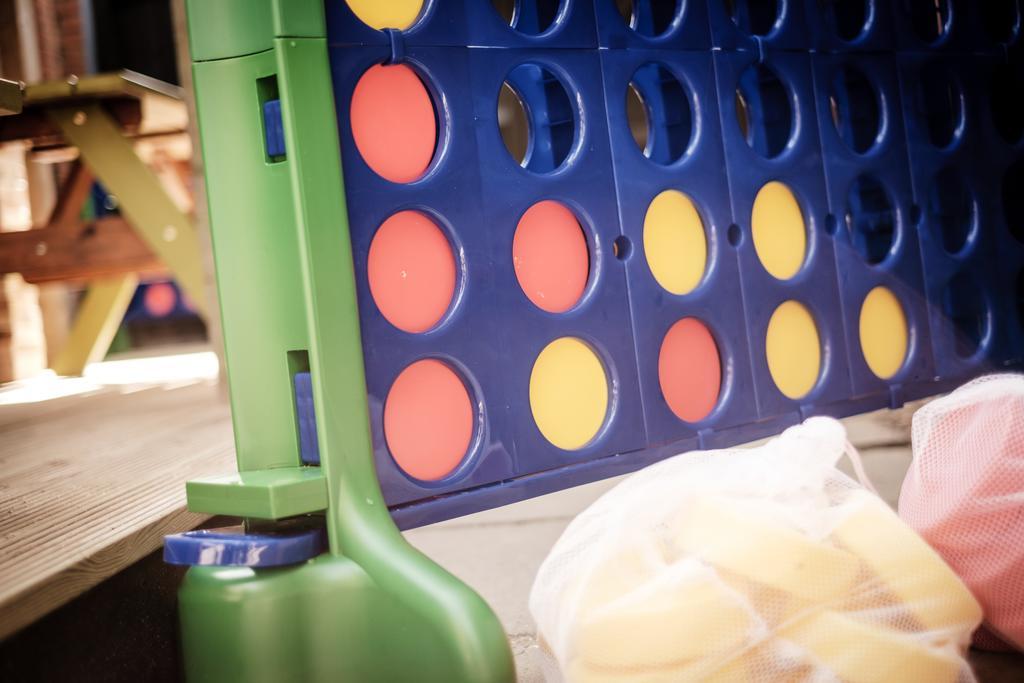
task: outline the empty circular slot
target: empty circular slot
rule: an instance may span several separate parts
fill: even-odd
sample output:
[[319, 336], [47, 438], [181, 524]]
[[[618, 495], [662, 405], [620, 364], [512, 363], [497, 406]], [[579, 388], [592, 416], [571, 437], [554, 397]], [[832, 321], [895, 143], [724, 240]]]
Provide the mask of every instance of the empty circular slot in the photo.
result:
[[609, 399], [609, 385], [604, 365], [589, 345], [577, 338], [563, 337], [552, 342], [540, 352], [531, 371], [529, 391], [531, 410], [536, 424], [543, 436], [556, 447], [565, 450], [577, 450], [589, 444], [600, 430], [607, 415]]
[[[548, 31], [557, 21], [562, 11], [564, 0], [492, 0], [492, 3], [499, 14], [510, 27], [519, 32], [529, 35], [539, 35]], [[379, 2], [382, 0], [373, 0]]]
[[684, 85], [664, 65], [650, 63], [640, 67], [633, 75], [626, 94], [626, 111], [633, 137], [638, 147], [646, 157], [657, 163], [665, 165], [675, 162], [684, 156], [693, 136], [693, 117], [690, 98]]
[[872, 372], [881, 379], [889, 379], [896, 375], [902, 367], [906, 359], [909, 343], [909, 333], [905, 312], [897, 297], [887, 288], [879, 286], [870, 291], [862, 304], [859, 320], [859, 332], [861, 348], [866, 362]]
[[1018, 143], [1024, 133], [1024, 80], [1020, 72], [1004, 64], [996, 67], [993, 76], [991, 91], [991, 105], [994, 125], [1003, 139], [1012, 144]]
[[830, 100], [830, 107], [833, 123], [842, 140], [855, 152], [863, 154], [873, 147], [881, 133], [882, 119], [880, 102], [874, 87], [861, 71], [851, 66], [845, 66], [836, 73], [832, 81]]
[[759, 190], [752, 207], [751, 230], [755, 251], [760, 261], [769, 274], [780, 280], [787, 280], [795, 276], [803, 266], [807, 250], [807, 234], [803, 213], [789, 186], [777, 181], [770, 181]]
[[643, 235], [644, 252], [652, 275], [661, 287], [675, 295], [684, 295], [694, 290], [703, 278], [707, 262], [707, 243], [703, 222], [692, 200], [686, 195], [676, 190], [665, 190], [655, 197], [650, 204], [645, 215]]
[[669, 407], [678, 418], [687, 422], [697, 422], [707, 417], [718, 402], [722, 378], [719, 350], [712, 335], [704, 323], [694, 318], [684, 318], [673, 325], [664, 337], [659, 354], [658, 368], [660, 388]]
[[1003, 179], [1002, 192], [1003, 207], [1006, 223], [1010, 232], [1017, 240], [1024, 242], [1024, 158], [1011, 165]]
[[667, 32], [680, 15], [683, 0], [615, 0], [616, 7], [624, 22], [633, 30], [643, 36], [651, 38], [660, 36]]
[[510, 72], [499, 96], [497, 108], [497, 118], [502, 138], [509, 153], [519, 165], [533, 172], [544, 173], [556, 170], [567, 160], [576, 142], [579, 113], [565, 86], [559, 78], [546, 68], [533, 64], [522, 64]]
[[507, 82], [502, 85], [499, 95], [498, 106], [498, 114], [499, 128], [506, 148], [511, 156], [520, 164], [525, 160], [530, 142], [530, 124], [523, 104], [515, 90]]
[[919, 73], [919, 92], [918, 113], [923, 119], [926, 125], [931, 143], [939, 148], [945, 148], [949, 146], [961, 125], [963, 114], [961, 94], [959, 87], [950, 74], [947, 68], [940, 64], [929, 64]]
[[526, 211], [518, 223], [513, 240], [513, 265], [520, 287], [532, 303], [543, 310], [553, 313], [565, 312], [575, 306], [583, 295], [589, 277], [590, 261], [586, 237], [577, 218], [567, 207], [557, 201], [547, 200], [535, 204]]
[[389, 390], [384, 407], [384, 435], [389, 451], [397, 464], [408, 476], [425, 481], [437, 481], [453, 473], [465, 457], [471, 444], [475, 414], [470, 395], [460, 377], [445, 363], [434, 359], [424, 359], [411, 364], [400, 373]]
[[956, 169], [951, 167], [942, 170], [935, 177], [928, 197], [927, 210], [930, 225], [941, 237], [943, 248], [950, 254], [957, 254], [963, 250], [975, 229], [976, 219], [976, 206], [973, 192]]
[[779, 155], [789, 143], [793, 128], [793, 113], [787, 88], [772, 70], [762, 64], [754, 64], [745, 69], [738, 82], [736, 93], [737, 123], [748, 145], [762, 156], [772, 158]]
[[964, 359], [975, 355], [988, 335], [989, 327], [988, 306], [979, 284], [969, 272], [963, 271], [952, 278], [942, 294], [942, 307], [954, 336], [956, 354]]
[[646, 155], [647, 147], [650, 135], [649, 115], [642, 97], [634, 84], [630, 83], [627, 87], [626, 98], [626, 108], [627, 120], [631, 134], [637, 147]]
[[407, 183], [418, 179], [427, 171], [437, 147], [439, 125], [433, 101], [424, 83], [409, 66], [401, 64], [392, 66], [376, 65], [367, 70], [359, 80], [353, 93], [350, 111], [351, 129], [356, 146], [367, 165], [380, 176], [395, 183]]
[[842, 41], [851, 42], [858, 38], [865, 29], [871, 12], [870, 0], [822, 0], [822, 4], [825, 11], [826, 20], [833, 31]]
[[735, 25], [743, 32], [749, 35], [766, 36], [773, 31], [780, 17], [781, 0], [723, 0], [727, 11]]
[[422, 12], [425, 0], [389, 0], [385, 2], [378, 0], [345, 0], [352, 12], [364, 23], [377, 30], [390, 29], [406, 30], [416, 23]]
[[377, 231], [372, 240], [368, 256], [368, 277], [371, 296], [383, 316], [395, 327], [410, 333], [421, 333], [430, 330], [442, 319], [451, 306], [456, 284], [456, 264], [450, 243], [443, 232], [431, 219], [416, 211], [402, 211], [388, 218]]
[[847, 198], [846, 225], [853, 245], [867, 263], [874, 265], [883, 262], [892, 250], [896, 237], [897, 224], [896, 216], [887, 192], [882, 184], [873, 176], [861, 175], [851, 185]]
[[803, 304], [790, 300], [781, 304], [772, 315], [767, 328], [765, 343], [766, 358], [770, 374], [775, 384], [786, 397], [796, 400], [806, 396], [817, 383], [821, 368], [821, 345], [817, 326], [811, 314]]
[[994, 43], [1010, 43], [1014, 38], [1019, 28], [1020, 18], [1020, 11], [1018, 5], [1018, 0], [982, 0], [977, 3], [985, 29]]
[[952, 19], [949, 0], [903, 0], [905, 10], [909, 18], [913, 30], [919, 39], [927, 43], [935, 43], [950, 31]]

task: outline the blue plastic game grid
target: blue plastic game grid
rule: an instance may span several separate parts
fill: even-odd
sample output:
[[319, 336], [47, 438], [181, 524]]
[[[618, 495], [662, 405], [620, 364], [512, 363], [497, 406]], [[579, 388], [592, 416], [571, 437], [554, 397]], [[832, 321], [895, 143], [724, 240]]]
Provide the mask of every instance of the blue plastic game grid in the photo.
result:
[[[326, 2], [331, 63], [354, 259], [377, 471], [388, 504], [399, 527], [413, 527], [627, 472], [681, 451], [730, 446], [777, 432], [813, 414], [851, 415], [938, 393], [986, 371], [1020, 366], [1024, 351], [1024, 164], [1020, 12], [1004, 43], [991, 36], [993, 4], [951, 0], [929, 15], [914, 0], [843, 2], [680, 0], [666, 31], [654, 37], [628, 26], [613, 0], [562, 0], [551, 27], [536, 35], [510, 28], [488, 0], [427, 0], [420, 19], [407, 31], [376, 31], [362, 23], [342, 0]], [[459, 295], [438, 327], [424, 334], [402, 333], [380, 315], [368, 287], [367, 255], [374, 233], [385, 219], [404, 208], [424, 212], [440, 226], [465, 264]], [[416, 481], [400, 469], [388, 450], [381, 421], [388, 391], [399, 371], [421, 358], [439, 358], [458, 373], [480, 411], [473, 445], [455, 472], [437, 482]], [[367, 166], [355, 145], [348, 118], [353, 88], [363, 72], [379, 62], [410, 65], [431, 92], [440, 123], [438, 153], [424, 177], [406, 185], [386, 181]], [[609, 376], [611, 398], [605, 425], [593, 441], [577, 451], [562, 451], [544, 439], [531, 417], [527, 380], [538, 352], [560, 336], [581, 338], [597, 352]], [[556, 199], [574, 211], [587, 237], [592, 273], [581, 304], [564, 314], [548, 314], [532, 305], [518, 286], [511, 259], [513, 232], [525, 209], [543, 199]], [[554, 74], [576, 104], [573, 148], [566, 162], [550, 173], [520, 168], [503, 144], [496, 116], [498, 92], [511, 77], [535, 120], [543, 120], [547, 101], [531, 93], [527, 63]], [[701, 284], [690, 294], [672, 295], [655, 283], [643, 253], [643, 216], [651, 200], [664, 189], [679, 189], [694, 201], [706, 230], [708, 262]], [[720, 351], [723, 377], [719, 403], [707, 418], [691, 425], [672, 414], [659, 390], [657, 353], [668, 327], [687, 316], [707, 324]], [[625, 108], [626, 90], [649, 63], [663, 66], [685, 89], [692, 131], [681, 159], [663, 163], [644, 157], [632, 138]], [[799, 401], [785, 397], [772, 381], [765, 358], [765, 328], [774, 309], [791, 298], [810, 309], [821, 337], [822, 368], [814, 388]], [[807, 229], [807, 261], [791, 280], [778, 281], [760, 264], [750, 236], [751, 209], [757, 191], [772, 179], [786, 183], [799, 202]], [[895, 376], [884, 381], [870, 371], [859, 348], [858, 314], [866, 294], [881, 284], [901, 301], [910, 331], [907, 358]], [[747, 92], [748, 124], [769, 139], [778, 132], [780, 106], [793, 121], [775, 157], [751, 147], [738, 121], [737, 87]], [[308, 373], [299, 373], [295, 385], [304, 462], [319, 462]], [[744, 83], [760, 72], [778, 78], [786, 96], [773, 98], [761, 79]], [[653, 124], [671, 119], [654, 99], [647, 103]], [[655, 0], [633, 0], [634, 17], [649, 16]], [[777, 8], [774, 21], [763, 17], [763, 5]], [[520, 5], [552, 4], [543, 0], [519, 0]]]

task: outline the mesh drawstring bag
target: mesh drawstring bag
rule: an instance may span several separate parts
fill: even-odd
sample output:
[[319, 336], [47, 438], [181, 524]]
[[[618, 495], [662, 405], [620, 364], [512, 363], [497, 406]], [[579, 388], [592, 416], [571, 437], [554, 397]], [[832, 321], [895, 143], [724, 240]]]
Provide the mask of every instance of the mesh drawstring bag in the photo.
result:
[[914, 415], [912, 428], [913, 462], [902, 488], [899, 503], [899, 515], [922, 535], [959, 574], [983, 606], [986, 627], [975, 636], [976, 645], [990, 649], [1024, 648], [1024, 375], [995, 375], [972, 381], [948, 395], [926, 405]]
[[982, 615], [976, 600], [940, 557], [872, 492], [840, 472], [835, 465], [846, 452], [860, 475], [863, 471], [840, 423], [828, 418], [813, 418], [760, 447], [684, 454], [654, 465], [629, 477], [581, 513], [567, 528], [537, 572], [529, 602], [549, 664], [544, 671], [548, 679], [581, 682], [763, 681], [962, 682], [975, 680], [962, 654]]

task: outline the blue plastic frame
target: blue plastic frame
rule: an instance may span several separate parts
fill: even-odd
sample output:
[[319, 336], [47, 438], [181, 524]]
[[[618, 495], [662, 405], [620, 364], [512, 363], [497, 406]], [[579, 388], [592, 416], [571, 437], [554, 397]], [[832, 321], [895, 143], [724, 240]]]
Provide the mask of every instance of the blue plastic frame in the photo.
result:
[[[985, 35], [979, 4], [954, 0], [952, 30], [932, 46], [914, 37], [903, 1], [870, 0], [866, 28], [853, 40], [840, 40], [818, 0], [780, 0], [785, 12], [768, 36], [745, 35], [726, 13], [722, 0], [687, 0], [667, 32], [652, 38], [628, 27], [611, 0], [567, 0], [553, 28], [537, 36], [510, 29], [487, 0], [428, 0], [422, 18], [409, 31], [374, 31], [361, 24], [342, 1], [327, 3], [330, 53], [352, 238], [376, 464], [386, 499], [399, 526], [409, 528], [625, 472], [688, 449], [723, 447], [766, 436], [813, 414], [848, 415], [934, 394], [987, 370], [1019, 366], [1024, 359], [1024, 311], [1014, 297], [1024, 269], [1024, 243], [1010, 233], [999, 188], [1013, 164], [1024, 164], [1024, 141], [1002, 141], [993, 127], [989, 83], [995, 66], [1024, 69], [1019, 26], [1006, 45]], [[479, 412], [474, 438], [464, 464], [440, 482], [417, 482], [398, 469], [383, 438], [382, 413], [389, 386], [405, 366], [425, 357], [441, 359], [461, 376]], [[396, 330], [377, 311], [367, 286], [366, 257], [374, 232], [388, 216], [400, 210], [422, 210], [446, 232], [460, 268], [453, 307], [434, 330], [417, 336]], [[348, 128], [348, 104], [359, 75], [375, 63], [407, 63], [420, 75], [434, 99], [440, 122], [438, 154], [423, 178], [403, 186], [383, 180], [363, 163]], [[535, 357], [546, 344], [564, 335], [581, 338], [599, 354], [613, 383], [608, 421], [591, 444], [573, 453], [558, 450], [540, 435], [529, 412], [528, 380]], [[530, 303], [518, 286], [511, 263], [511, 242], [518, 219], [535, 201], [560, 200], [576, 214], [588, 239], [592, 275], [581, 303], [565, 314], [547, 314]], [[542, 174], [518, 166], [502, 144], [495, 113], [501, 84], [523, 63], [541, 65], [557, 77], [575, 103], [576, 137], [567, 163]], [[659, 288], [643, 254], [643, 219], [652, 198], [665, 189], [678, 189], [693, 200], [705, 225], [709, 254], [706, 276], [694, 292], [678, 297]], [[671, 324], [693, 316], [710, 327], [724, 366], [721, 401], [706, 419], [689, 425], [671, 413], [660, 392], [656, 355]], [[631, 136], [625, 110], [626, 88], [639, 67], [659, 63], [684, 86], [691, 108], [692, 137], [683, 158], [664, 165], [644, 157]], [[817, 323], [824, 356], [820, 380], [807, 396], [793, 401], [778, 391], [767, 368], [763, 334], [776, 307], [791, 298], [807, 306]], [[758, 189], [773, 179], [789, 186], [802, 208], [808, 233], [808, 256], [799, 274], [784, 283], [771, 276], [759, 262], [750, 237], [751, 208]], [[757, 64], [772, 70], [784, 84], [794, 126], [785, 150], [770, 160], [749, 147], [737, 122], [735, 90], [741, 73]], [[866, 365], [857, 336], [863, 297], [876, 286], [886, 286], [901, 300], [909, 324], [910, 346], [904, 366], [890, 379], [877, 378]], [[875, 91], [882, 116], [881, 132], [870, 149], [857, 153], [844, 142], [832, 121], [830, 98], [834, 73], [845, 66], [860, 71]], [[875, 178], [885, 190], [897, 228], [895, 243], [880, 264], [866, 263], [846, 225], [851, 186], [861, 177]], [[945, 253], [928, 200], [935, 174], [952, 165], [974, 187], [978, 228], [962, 254]], [[974, 358], [959, 358], [943, 300], [945, 287], [960, 272], [976, 280], [990, 306], [991, 334]], [[964, 104], [964, 122], [949, 149], [937, 150], [930, 140], [919, 93], [921, 64], [934, 62], [954, 77]], [[309, 375], [294, 378], [303, 462], [317, 462]], [[547, 116], [534, 75], [514, 83], [536, 121]], [[629, 254], [620, 260], [611, 246], [618, 240]], [[750, 116], [763, 116], [755, 97]]]

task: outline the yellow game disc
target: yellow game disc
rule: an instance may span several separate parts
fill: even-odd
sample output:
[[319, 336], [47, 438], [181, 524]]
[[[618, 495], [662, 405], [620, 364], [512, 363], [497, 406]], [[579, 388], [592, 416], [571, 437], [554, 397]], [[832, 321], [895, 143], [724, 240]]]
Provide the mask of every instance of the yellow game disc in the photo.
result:
[[766, 335], [766, 353], [769, 370], [773, 380], [781, 392], [790, 399], [799, 399], [811, 391], [817, 382], [821, 364], [821, 352], [820, 341], [815, 321], [806, 307], [795, 301], [789, 300], [780, 305], [773, 314], [769, 322]]
[[650, 204], [645, 217], [643, 237], [644, 249], [648, 265], [655, 279], [661, 287], [674, 294], [681, 295], [689, 293], [698, 286], [704, 274], [707, 260], [707, 245], [703, 223], [690, 197], [676, 190], [666, 190], [657, 195]]
[[401, 30], [406, 30], [414, 24], [421, 13], [424, 0], [346, 0], [351, 10], [359, 19], [372, 28], [379, 30], [389, 28]]
[[531, 372], [529, 394], [533, 417], [543, 436], [557, 447], [566, 450], [576, 450], [588, 444], [603, 425], [607, 411], [609, 390], [606, 372], [599, 358], [587, 344], [576, 338], [564, 337], [551, 342], [538, 356]]
[[859, 327], [860, 341], [865, 360], [873, 373], [882, 379], [888, 379], [894, 376], [904, 364], [908, 348], [908, 327], [904, 310], [896, 296], [887, 288], [879, 286], [871, 290], [864, 301], [860, 312]]
[[755, 199], [752, 210], [751, 226], [754, 248], [762, 264], [771, 275], [780, 280], [788, 280], [799, 272], [805, 260], [807, 245], [806, 228], [802, 211], [789, 186], [777, 181], [771, 181], [762, 187]]

